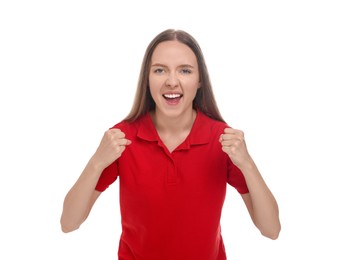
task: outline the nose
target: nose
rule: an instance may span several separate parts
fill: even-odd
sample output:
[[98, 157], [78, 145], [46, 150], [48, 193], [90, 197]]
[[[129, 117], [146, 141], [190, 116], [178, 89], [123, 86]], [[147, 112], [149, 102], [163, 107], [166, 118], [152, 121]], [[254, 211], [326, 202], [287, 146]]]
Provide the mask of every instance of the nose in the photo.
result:
[[177, 86], [179, 84], [179, 80], [176, 74], [174, 73], [170, 73], [167, 78], [166, 81], [166, 86], [169, 87], [173, 88]]

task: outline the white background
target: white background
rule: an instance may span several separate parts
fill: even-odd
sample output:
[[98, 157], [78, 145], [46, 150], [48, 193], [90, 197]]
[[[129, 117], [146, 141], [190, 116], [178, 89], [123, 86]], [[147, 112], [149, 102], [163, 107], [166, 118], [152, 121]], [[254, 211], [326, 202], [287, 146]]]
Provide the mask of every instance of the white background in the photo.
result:
[[0, 232], [1, 242], [0, 259], [116, 259], [120, 228], [118, 197], [118, 181], [101, 196], [88, 219], [77, 231], [67, 234], [61, 232], [59, 221], [64, 197], [83, 169], [87, 161], [95, 150], [105, 130], [125, 117], [132, 104], [144, 51], [154, 36], [168, 28], [182, 29], [192, 34], [198, 41], [203, 49], [218, 103], [224, 118], [231, 126], [244, 130], [248, 147], [260, 170], [279, 203], [282, 229], [279, 239], [275, 241], [264, 238], [253, 225], [238, 194], [229, 188], [223, 212], [222, 227], [229, 260], [262, 259], [337, 259], [336, 244], [336, 149], [337, 25], [337, 10], [335, 1], [319, 0], [247, 1], [70, 1], [0, 1], [0, 134]]

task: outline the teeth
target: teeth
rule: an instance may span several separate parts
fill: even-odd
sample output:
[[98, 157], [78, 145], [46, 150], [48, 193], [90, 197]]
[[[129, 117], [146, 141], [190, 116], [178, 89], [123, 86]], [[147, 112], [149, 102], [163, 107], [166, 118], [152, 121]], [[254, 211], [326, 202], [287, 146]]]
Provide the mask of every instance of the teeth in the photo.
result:
[[181, 97], [181, 95], [179, 94], [164, 94], [164, 97], [167, 98], [172, 99]]

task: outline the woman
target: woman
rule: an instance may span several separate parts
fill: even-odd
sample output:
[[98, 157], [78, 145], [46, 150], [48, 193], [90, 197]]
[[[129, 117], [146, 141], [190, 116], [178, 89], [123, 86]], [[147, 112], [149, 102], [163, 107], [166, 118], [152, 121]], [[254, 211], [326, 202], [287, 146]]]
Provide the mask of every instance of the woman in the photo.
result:
[[122, 228], [118, 254], [119, 259], [172, 260], [225, 260], [226, 256], [221, 234], [220, 219], [226, 192], [226, 183], [232, 185], [241, 195], [253, 222], [263, 235], [276, 240], [280, 231], [278, 206], [276, 201], [247, 150], [243, 132], [229, 127], [222, 118], [216, 104], [203, 54], [198, 44], [192, 36], [181, 30], [166, 30], [156, 36], [147, 48], [141, 69], [139, 81], [134, 103], [130, 113], [123, 121], [106, 131], [96, 151], [91, 158], [77, 181], [65, 197], [61, 220], [62, 230], [68, 232], [75, 230], [84, 222], [101, 193], [118, 178], [120, 183], [120, 201]]

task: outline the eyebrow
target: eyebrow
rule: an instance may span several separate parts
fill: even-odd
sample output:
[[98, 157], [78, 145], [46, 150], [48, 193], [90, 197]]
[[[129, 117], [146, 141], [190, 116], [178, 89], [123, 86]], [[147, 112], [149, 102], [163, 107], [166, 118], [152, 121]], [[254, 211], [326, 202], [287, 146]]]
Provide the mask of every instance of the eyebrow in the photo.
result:
[[[160, 63], [155, 63], [150, 66], [152, 67], [163, 67], [167, 68], [168, 66], [165, 65]], [[192, 65], [188, 64], [182, 64], [177, 67], [183, 67], [194, 68]]]

